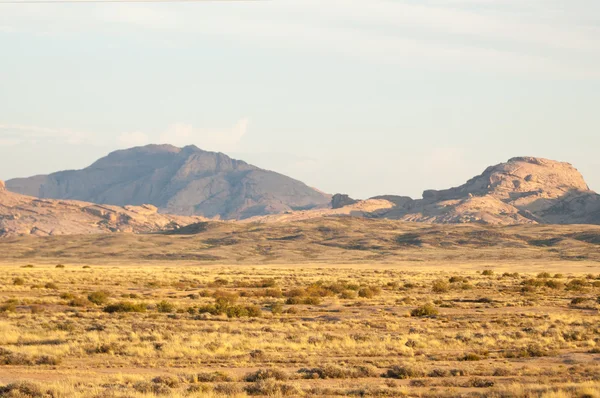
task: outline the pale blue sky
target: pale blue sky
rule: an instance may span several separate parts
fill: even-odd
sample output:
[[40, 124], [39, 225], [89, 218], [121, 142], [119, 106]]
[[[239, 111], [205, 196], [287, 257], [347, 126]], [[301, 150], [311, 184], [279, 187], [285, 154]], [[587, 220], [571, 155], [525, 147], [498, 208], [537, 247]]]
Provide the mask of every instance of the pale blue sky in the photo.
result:
[[360, 198], [381, 194], [404, 194], [419, 198], [422, 190], [459, 185], [488, 166], [515, 156], [532, 155], [571, 162], [583, 173], [591, 187], [600, 191], [600, 1], [594, 0], [275, 0], [271, 1], [179, 4], [0, 4], [0, 180], [85, 166], [112, 150], [149, 143], [193, 144], [205, 149], [216, 150], [289, 175], [330, 193], [344, 192]]

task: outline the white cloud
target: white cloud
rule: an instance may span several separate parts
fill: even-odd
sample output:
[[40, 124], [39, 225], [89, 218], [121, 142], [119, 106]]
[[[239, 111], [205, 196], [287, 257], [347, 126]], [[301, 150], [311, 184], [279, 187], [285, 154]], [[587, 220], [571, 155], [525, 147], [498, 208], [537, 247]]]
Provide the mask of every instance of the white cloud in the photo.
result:
[[117, 141], [120, 146], [127, 147], [142, 146], [150, 143], [150, 139], [148, 135], [144, 133], [140, 132], [127, 132], [119, 135]]
[[88, 132], [78, 131], [67, 129], [62, 129], [48, 128], [35, 126], [8, 124], [0, 124], [0, 139], [13, 145], [21, 143], [35, 144], [59, 140], [67, 144], [75, 145], [90, 141], [95, 138], [94, 134]]
[[91, 30], [127, 36], [129, 29], [157, 30], [162, 34], [166, 31], [182, 34], [177, 43], [204, 37], [217, 40], [225, 38], [253, 46], [291, 48], [357, 57], [375, 63], [390, 63], [413, 66], [432, 65], [440, 67], [454, 66], [465, 69], [496, 72], [500, 70], [538, 76], [581, 77], [599, 77], [600, 30], [589, 18], [600, 10], [598, 2], [582, 0], [570, 3], [566, 9], [562, 0], [424, 0], [420, 2], [381, 0], [366, 3], [362, 0], [306, 0], [300, 1], [283, 0], [277, 1], [240, 3], [233, 7], [216, 4], [194, 5], [193, 9], [178, 4], [167, 9], [162, 5], [137, 4], [101, 5], [95, 7], [93, 15], [81, 15], [80, 11], [54, 12], [49, 16], [43, 7], [7, 8], [5, 17], [0, 16], [0, 26], [2, 21], [30, 29], [66, 32]]
[[0, 138], [0, 146], [12, 146], [16, 145], [20, 143], [20, 141], [16, 139], [6, 138]]
[[248, 129], [249, 121], [246, 117], [236, 123], [231, 129], [208, 129], [196, 128], [189, 124], [176, 123], [168, 127], [166, 131], [161, 134], [159, 138], [160, 143], [167, 143], [177, 146], [196, 145], [203, 149], [221, 151], [229, 151], [234, 150], [245, 135]]

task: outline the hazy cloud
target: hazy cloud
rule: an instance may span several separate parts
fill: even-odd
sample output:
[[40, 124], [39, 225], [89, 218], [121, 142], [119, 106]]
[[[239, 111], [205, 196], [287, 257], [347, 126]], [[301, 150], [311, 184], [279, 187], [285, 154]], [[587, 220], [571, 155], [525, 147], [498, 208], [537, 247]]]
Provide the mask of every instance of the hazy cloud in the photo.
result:
[[94, 139], [94, 134], [87, 132], [77, 131], [66, 129], [45, 128], [45, 127], [23, 125], [7, 124], [0, 124], [0, 142], [10, 143], [12, 145], [23, 143], [32, 144], [42, 143], [51, 140], [55, 141], [59, 140], [67, 144], [76, 145]]
[[142, 146], [150, 143], [150, 137], [146, 134], [142, 132], [127, 132], [119, 135], [117, 140], [119, 145], [126, 148], [138, 146]]
[[197, 128], [189, 124], [177, 123], [168, 127], [166, 131], [159, 136], [159, 142], [170, 144], [177, 146], [183, 146], [193, 144], [207, 150], [226, 151], [234, 150], [238, 144], [246, 134], [248, 128], [249, 122], [248, 118], [243, 118], [236, 123], [232, 128], [220, 130]]

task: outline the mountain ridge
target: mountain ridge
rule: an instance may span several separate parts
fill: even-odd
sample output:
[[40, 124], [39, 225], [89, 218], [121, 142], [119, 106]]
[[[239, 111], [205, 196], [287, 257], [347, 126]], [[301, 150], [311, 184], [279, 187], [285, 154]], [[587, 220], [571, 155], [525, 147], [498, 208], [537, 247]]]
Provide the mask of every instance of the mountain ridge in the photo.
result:
[[198, 215], [210, 218], [235, 219], [276, 213], [293, 210], [326, 206], [330, 200], [330, 196], [310, 187], [299, 181], [275, 172], [259, 168], [240, 160], [233, 159], [223, 153], [206, 151], [192, 145], [180, 148], [169, 145], [150, 145], [111, 152], [84, 169], [63, 171], [50, 174], [10, 180], [6, 182], [8, 190], [42, 198], [71, 199], [122, 206], [148, 203], [158, 207], [161, 212], [184, 215]]

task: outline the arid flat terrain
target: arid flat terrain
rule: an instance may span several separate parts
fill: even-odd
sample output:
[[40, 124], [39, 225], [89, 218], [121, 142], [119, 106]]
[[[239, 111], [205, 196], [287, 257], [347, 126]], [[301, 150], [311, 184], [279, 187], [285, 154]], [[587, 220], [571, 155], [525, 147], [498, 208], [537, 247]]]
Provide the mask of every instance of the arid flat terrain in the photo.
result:
[[600, 227], [591, 226], [499, 226], [410, 224], [397, 221], [344, 218], [327, 218], [317, 221], [277, 224], [200, 223], [169, 234], [123, 234], [12, 238], [0, 241], [2, 260], [0, 279], [0, 369], [0, 397], [239, 397], [249, 396], [492, 397], [594, 397], [600, 395]]

